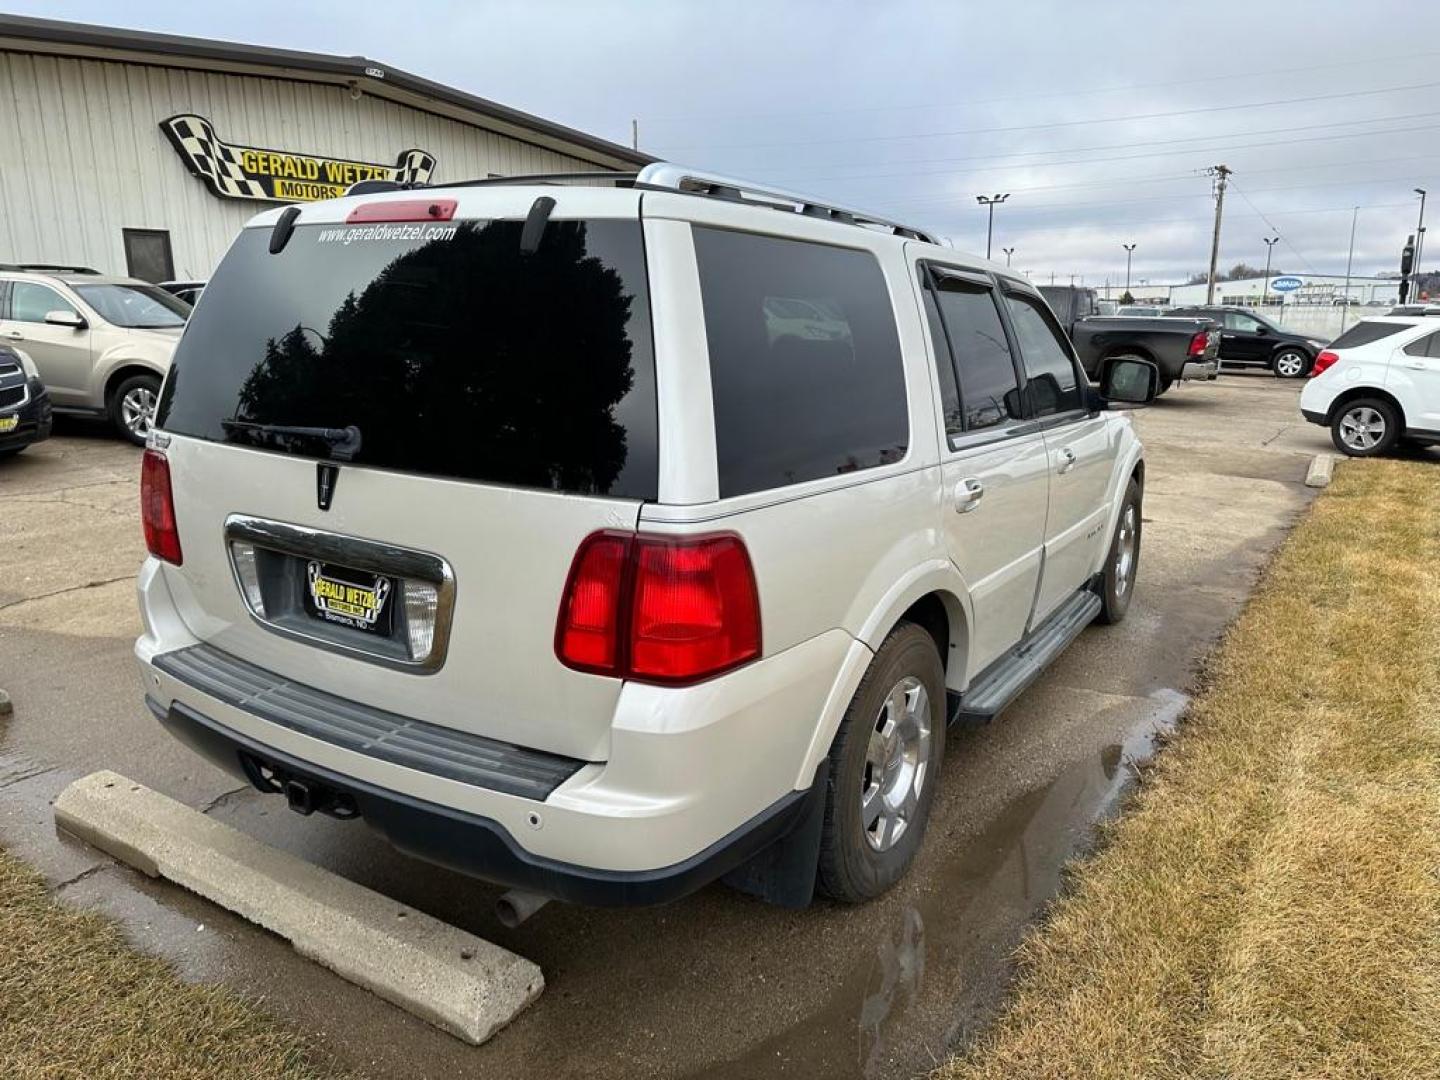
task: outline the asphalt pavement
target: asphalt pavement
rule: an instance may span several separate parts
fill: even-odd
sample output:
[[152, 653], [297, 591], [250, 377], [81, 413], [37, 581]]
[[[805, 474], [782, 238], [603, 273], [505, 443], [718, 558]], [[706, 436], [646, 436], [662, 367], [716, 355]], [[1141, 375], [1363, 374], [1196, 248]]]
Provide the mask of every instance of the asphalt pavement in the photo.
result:
[[[775, 909], [718, 885], [667, 908], [611, 911], [552, 904], [519, 930], [504, 930], [491, 913], [498, 890], [397, 854], [359, 823], [300, 817], [206, 765], [163, 733], [144, 708], [130, 649], [139, 629], [133, 578], [144, 551], [136, 512], [139, 453], [93, 425], [62, 424], [59, 435], [0, 465], [0, 684], [14, 699], [14, 716], [0, 719], [0, 843], [42, 869], [65, 900], [112, 913], [138, 945], [169, 957], [187, 977], [227, 981], [311, 1033], [347, 1066], [377, 1076], [865, 1076], [913, 1076], [980, 1029], [1004, 998], [1015, 943], [1059, 888], [1063, 863], [1086, 844], [1098, 819], [1114, 810], [1135, 764], [1180, 713], [1200, 661], [1242, 606], [1261, 568], [1314, 494], [1302, 485], [1311, 456], [1330, 449], [1327, 433], [1298, 416], [1298, 386], [1266, 375], [1228, 374], [1216, 383], [1182, 386], [1136, 417], [1149, 457], [1137, 596], [1123, 625], [1091, 628], [998, 723], [951, 734], [930, 829], [913, 873], [883, 899], [855, 908], [820, 902], [802, 913]], [[518, 1021], [481, 1048], [464, 1045], [294, 954], [286, 943], [169, 884], [149, 880], [54, 832], [49, 803], [71, 778], [111, 768], [258, 837], [540, 963], [549, 989]]]

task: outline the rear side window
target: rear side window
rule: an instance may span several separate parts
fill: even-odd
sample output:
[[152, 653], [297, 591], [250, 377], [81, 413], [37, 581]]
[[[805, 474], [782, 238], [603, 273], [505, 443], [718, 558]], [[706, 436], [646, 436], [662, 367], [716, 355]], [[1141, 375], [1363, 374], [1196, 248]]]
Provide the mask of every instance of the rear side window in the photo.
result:
[[991, 287], [948, 275], [937, 275], [936, 286], [937, 301], [958, 379], [962, 423], [958, 428], [947, 422], [947, 434], [986, 429], [1019, 417], [1018, 378], [1002, 322]]
[[870, 468], [901, 460], [908, 445], [908, 408], [902, 360], [892, 306], [878, 261], [866, 252], [698, 226], [692, 230], [701, 286], [713, 394], [719, 493], [724, 498]]
[[534, 254], [520, 250], [521, 221], [496, 220], [442, 226], [298, 227], [281, 254], [268, 254], [269, 229], [245, 229], [215, 273], [186, 329], [160, 403], [159, 426], [174, 433], [321, 459], [337, 451], [332, 443], [292, 428], [359, 428], [358, 465], [575, 493], [654, 500], [658, 483], [654, 362], [641, 228], [637, 220], [550, 221]]
[[1440, 330], [1418, 339], [1406, 346], [1403, 351], [1409, 355], [1423, 357], [1440, 358]]
[[46, 286], [24, 281], [18, 281], [13, 284], [11, 295], [11, 311], [10, 318], [15, 321], [38, 323], [43, 323], [47, 314], [53, 311], [62, 311], [76, 315], [74, 306], [64, 299], [54, 290]]
[[1361, 321], [1330, 343], [1329, 349], [1342, 349], [1362, 346], [1383, 339], [1408, 328], [1408, 324], [1373, 321]]
[[1038, 417], [1076, 410], [1082, 407], [1082, 396], [1071, 351], [1061, 331], [1039, 301], [1020, 294], [1007, 294], [1006, 300], [1018, 341], [1027, 377], [1027, 392], [1032, 415]]

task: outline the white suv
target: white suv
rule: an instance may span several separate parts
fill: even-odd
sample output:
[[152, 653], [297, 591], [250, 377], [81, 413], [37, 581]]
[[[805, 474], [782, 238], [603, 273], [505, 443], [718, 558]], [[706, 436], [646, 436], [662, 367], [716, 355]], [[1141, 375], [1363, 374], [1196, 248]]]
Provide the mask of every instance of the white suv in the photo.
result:
[[1420, 316], [1400, 316], [1361, 321], [1341, 335], [1316, 357], [1311, 377], [1300, 396], [1301, 413], [1308, 421], [1329, 427], [1335, 447], [1349, 456], [1370, 456], [1386, 452], [1399, 441], [1419, 445], [1440, 443], [1440, 318]]
[[150, 710], [178, 736], [300, 811], [362, 817], [408, 852], [523, 890], [598, 905], [675, 899], [720, 876], [779, 903], [871, 898], [897, 879], [917, 852], [937, 784], [947, 721], [995, 716], [1092, 620], [1118, 621], [1130, 600], [1140, 546], [1143, 461], [1129, 418], [1107, 403], [1150, 401], [1158, 375], [1146, 361], [1116, 361], [1092, 388], [1043, 300], [1023, 278], [892, 224], [660, 165], [591, 186], [506, 181], [365, 194], [257, 215], [224, 257], [184, 335], [143, 467], [143, 516], [150, 553], [138, 584], [145, 632], [136, 645]]
[[138, 280], [105, 276], [88, 268], [31, 265], [0, 265], [0, 343], [24, 350], [32, 359], [49, 392], [55, 411], [108, 417], [119, 434], [142, 446], [150, 429], [161, 385], [191, 306], [156, 286]]

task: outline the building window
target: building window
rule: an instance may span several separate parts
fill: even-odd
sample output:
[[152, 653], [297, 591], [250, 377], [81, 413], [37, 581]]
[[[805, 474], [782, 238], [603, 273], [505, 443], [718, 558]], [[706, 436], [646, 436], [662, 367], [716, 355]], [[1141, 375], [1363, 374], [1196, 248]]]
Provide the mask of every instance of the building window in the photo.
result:
[[175, 278], [169, 233], [165, 230], [127, 228], [122, 230], [128, 276], [155, 283]]

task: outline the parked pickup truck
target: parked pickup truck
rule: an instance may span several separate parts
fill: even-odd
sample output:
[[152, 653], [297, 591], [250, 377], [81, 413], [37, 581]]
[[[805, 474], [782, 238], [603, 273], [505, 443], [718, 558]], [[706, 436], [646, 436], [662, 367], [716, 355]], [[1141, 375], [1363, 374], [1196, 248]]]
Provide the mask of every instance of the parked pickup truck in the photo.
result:
[[1097, 380], [1105, 362], [1118, 356], [1137, 357], [1155, 363], [1159, 370], [1161, 394], [1178, 381], [1189, 379], [1214, 379], [1218, 375], [1219, 325], [1211, 318], [1137, 317], [1110, 317], [1099, 315], [1099, 302], [1094, 289], [1070, 286], [1042, 286], [1038, 287], [1070, 337], [1086, 373], [1092, 381]]

